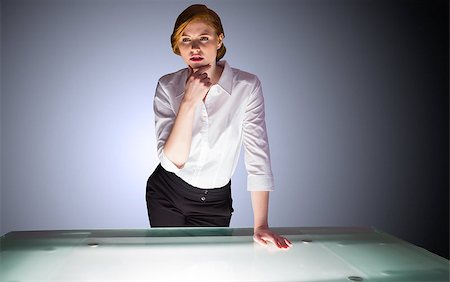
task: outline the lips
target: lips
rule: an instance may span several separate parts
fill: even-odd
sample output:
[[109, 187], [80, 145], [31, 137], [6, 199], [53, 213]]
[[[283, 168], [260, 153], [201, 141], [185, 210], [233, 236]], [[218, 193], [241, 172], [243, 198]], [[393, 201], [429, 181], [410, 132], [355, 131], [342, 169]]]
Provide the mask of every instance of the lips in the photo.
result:
[[189, 59], [194, 62], [199, 62], [203, 60], [203, 57], [199, 56], [193, 56]]

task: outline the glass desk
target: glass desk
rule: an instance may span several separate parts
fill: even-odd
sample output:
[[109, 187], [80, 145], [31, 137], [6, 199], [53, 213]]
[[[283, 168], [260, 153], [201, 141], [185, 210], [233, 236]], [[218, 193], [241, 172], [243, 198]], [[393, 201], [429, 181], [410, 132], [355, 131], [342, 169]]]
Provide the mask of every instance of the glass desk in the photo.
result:
[[351, 228], [328, 227], [324, 228], [272, 228], [276, 232], [283, 234], [295, 244], [289, 251], [276, 249], [274, 246], [262, 247], [252, 241], [252, 228], [178, 228], [135, 230], [87, 230], [11, 232], [0, 238], [0, 282], [48, 281], [161, 281], [297, 281], [322, 282], [375, 281], [379, 282], [396, 281], [449, 281], [449, 261], [423, 249], [375, 229], [367, 228]]

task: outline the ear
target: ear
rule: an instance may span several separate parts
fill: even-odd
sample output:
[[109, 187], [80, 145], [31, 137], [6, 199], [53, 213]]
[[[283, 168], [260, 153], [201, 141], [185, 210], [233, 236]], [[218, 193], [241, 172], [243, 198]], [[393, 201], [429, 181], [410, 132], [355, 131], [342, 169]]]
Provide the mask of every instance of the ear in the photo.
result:
[[218, 41], [217, 50], [220, 49], [223, 43], [224, 36], [222, 32], [218, 37]]

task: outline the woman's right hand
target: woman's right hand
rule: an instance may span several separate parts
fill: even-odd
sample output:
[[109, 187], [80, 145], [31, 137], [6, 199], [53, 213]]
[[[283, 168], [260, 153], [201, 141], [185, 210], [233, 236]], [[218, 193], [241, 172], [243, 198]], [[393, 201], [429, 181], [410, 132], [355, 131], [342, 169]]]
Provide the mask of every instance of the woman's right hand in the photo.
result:
[[212, 84], [210, 78], [206, 72], [212, 65], [207, 65], [199, 68], [195, 71], [189, 66], [190, 73], [186, 82], [185, 89], [184, 102], [193, 103], [191, 104], [196, 105], [202, 101], [206, 96]]

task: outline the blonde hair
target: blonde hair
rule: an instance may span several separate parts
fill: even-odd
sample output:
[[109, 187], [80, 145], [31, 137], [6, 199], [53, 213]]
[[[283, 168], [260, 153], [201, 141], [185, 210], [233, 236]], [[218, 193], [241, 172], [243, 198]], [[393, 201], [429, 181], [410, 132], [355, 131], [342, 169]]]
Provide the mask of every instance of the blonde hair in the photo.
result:
[[[204, 5], [199, 4], [195, 4], [190, 6], [183, 11], [178, 17], [175, 24], [171, 38], [171, 43], [172, 49], [175, 54], [180, 55], [178, 43], [184, 30], [188, 24], [194, 21], [201, 20], [205, 21], [209, 25], [216, 31], [217, 37], [221, 34], [225, 36], [222, 24], [219, 16], [215, 12]], [[217, 51], [216, 62], [223, 58], [226, 52], [226, 49], [222, 41], [221, 47]]]

